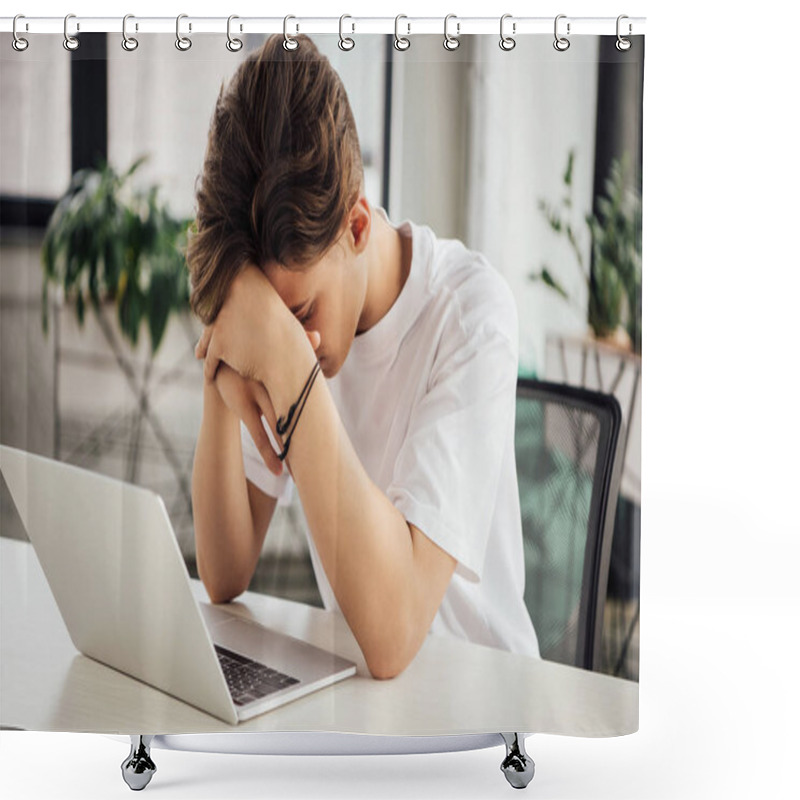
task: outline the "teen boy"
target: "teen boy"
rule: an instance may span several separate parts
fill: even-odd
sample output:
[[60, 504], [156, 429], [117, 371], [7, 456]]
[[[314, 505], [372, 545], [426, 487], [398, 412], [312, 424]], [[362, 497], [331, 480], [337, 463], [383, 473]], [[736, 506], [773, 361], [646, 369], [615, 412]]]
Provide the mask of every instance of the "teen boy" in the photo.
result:
[[227, 602], [248, 587], [277, 501], [291, 475], [306, 515], [313, 566], [326, 608], [340, 608], [358, 642], [373, 677], [394, 677], [410, 663], [430, 630], [534, 656], [538, 655], [536, 636], [523, 602], [524, 569], [513, 441], [517, 366], [517, 323], [514, 299], [505, 283], [482, 256], [409, 221], [396, 226], [364, 196], [360, 150], [353, 116], [340, 78], [309, 38], [300, 36], [298, 49], [286, 53], [277, 35], [244, 62], [216, 102], [197, 199], [196, 228], [188, 247], [193, 307], [206, 326], [197, 348], [205, 373], [203, 417], [195, 455], [192, 489], [199, 573], [213, 602]]

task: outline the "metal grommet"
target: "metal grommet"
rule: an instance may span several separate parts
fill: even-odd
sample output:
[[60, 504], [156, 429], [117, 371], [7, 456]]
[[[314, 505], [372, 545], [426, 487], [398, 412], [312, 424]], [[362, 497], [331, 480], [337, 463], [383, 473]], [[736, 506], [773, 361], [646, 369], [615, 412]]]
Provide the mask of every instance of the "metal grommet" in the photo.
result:
[[443, 45], [445, 49], [451, 52], [457, 49], [460, 45], [460, 40], [457, 38], [460, 33], [460, 22], [457, 22], [456, 29], [456, 36], [451, 36], [448, 32], [448, 23], [450, 19], [456, 18], [456, 14], [449, 14], [445, 17], [444, 24], [444, 36]]
[[242, 49], [243, 43], [240, 39], [231, 37], [231, 20], [240, 18], [236, 15], [232, 15], [228, 17], [227, 26], [227, 38], [226, 47], [231, 52], [237, 52]]
[[[502, 50], [507, 51], [513, 50], [516, 45], [515, 39], [510, 36], [506, 36], [504, 33], [504, 24], [505, 20], [513, 16], [510, 14], [505, 14], [501, 17], [500, 24], [500, 39], [499, 46]], [[512, 22], [512, 33], [516, 34], [516, 23]]]
[[[27, 49], [29, 45], [29, 43], [27, 39], [20, 37], [17, 31], [17, 20], [26, 18], [23, 14], [18, 14], [13, 19], [12, 31], [13, 35], [12, 46], [16, 51], [21, 52]], [[26, 24], [26, 31], [27, 29], [27, 22]]]
[[[399, 36], [399, 23], [400, 19], [407, 19], [406, 15], [402, 14], [395, 17], [395, 31], [394, 46], [397, 51], [406, 51], [410, 46], [410, 39]], [[410, 36], [410, 23], [407, 23], [407, 32]]]
[[[180, 32], [180, 21], [184, 18], [188, 18], [188, 14], [179, 14], [176, 19], [176, 38], [175, 45], [178, 50], [184, 52], [191, 48], [192, 44], [192, 40], [186, 36], [182, 36]], [[191, 33], [191, 23], [189, 23], [189, 30]]]
[[[553, 44], [554, 48], [560, 52], [566, 51], [570, 45], [570, 41], [565, 37], [559, 36], [558, 29], [558, 24], [560, 19], [566, 19], [566, 15], [562, 14], [556, 15], [554, 26], [554, 33], [555, 39]], [[567, 35], [570, 35], [570, 24], [568, 21], [567, 26]]]
[[[131, 14], [128, 14], [123, 17], [122, 32], [122, 41], [121, 45], [123, 49], [129, 52], [136, 50], [139, 44], [136, 38], [128, 36], [126, 30], [127, 20], [135, 17]], [[138, 30], [138, 23], [136, 26], [136, 30]]]
[[[338, 45], [341, 50], [345, 51], [349, 51], [353, 49], [355, 45], [354, 39], [343, 36], [343, 23], [345, 19], [353, 19], [349, 14], [345, 14], [340, 17], [339, 24], [339, 40]], [[353, 22], [351, 32], [355, 32], [355, 25]]]
[[[74, 14], [66, 14], [64, 21], [64, 34], [63, 47], [67, 50], [73, 52], [80, 46], [80, 40], [75, 37], [69, 35], [68, 30], [68, 20], [77, 16]], [[77, 24], [77, 30], [79, 30], [79, 24]]]
[[[622, 19], [629, 19], [628, 15], [620, 15], [617, 19], [616, 28], [617, 40], [615, 44], [617, 50], [623, 52], [629, 50], [632, 44], [630, 40], [621, 36], [621, 28], [620, 24]], [[628, 35], [630, 35], [632, 31], [632, 27], [630, 23], [628, 25]]]
[[294, 38], [288, 34], [288, 21], [296, 19], [297, 18], [291, 15], [287, 15], [284, 19], [284, 24], [283, 31], [284, 37], [283, 48], [288, 51], [296, 50], [299, 45], [295, 38]]

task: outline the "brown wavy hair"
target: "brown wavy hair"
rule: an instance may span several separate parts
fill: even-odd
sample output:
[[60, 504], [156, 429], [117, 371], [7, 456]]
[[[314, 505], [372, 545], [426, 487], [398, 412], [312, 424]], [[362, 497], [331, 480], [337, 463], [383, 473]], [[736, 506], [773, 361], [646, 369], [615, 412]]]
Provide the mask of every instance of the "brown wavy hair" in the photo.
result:
[[205, 325], [214, 321], [224, 301], [233, 278], [247, 262], [262, 267], [273, 261], [292, 269], [301, 269], [322, 256], [335, 243], [358, 196], [364, 174], [355, 122], [342, 81], [327, 59], [307, 36], [296, 36], [299, 46], [291, 52], [282, 48], [283, 36], [272, 36], [240, 65], [227, 87], [222, 84], [210, 125], [202, 173], [196, 182], [196, 216], [190, 232], [186, 256], [192, 284], [191, 307]]

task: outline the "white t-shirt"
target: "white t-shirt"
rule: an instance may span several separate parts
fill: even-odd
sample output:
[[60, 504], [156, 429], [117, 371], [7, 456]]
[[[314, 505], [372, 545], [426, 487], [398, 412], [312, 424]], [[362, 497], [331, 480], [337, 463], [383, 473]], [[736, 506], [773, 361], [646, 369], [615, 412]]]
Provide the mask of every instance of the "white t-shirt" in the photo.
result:
[[[412, 259], [407, 281], [391, 309], [372, 328], [356, 336], [343, 366], [327, 383], [345, 428], [366, 472], [406, 519], [459, 562], [431, 627], [433, 633], [454, 635], [481, 644], [538, 657], [538, 641], [523, 601], [524, 562], [514, 443], [515, 402], [518, 361], [517, 313], [514, 298], [506, 282], [481, 254], [468, 250], [457, 240], [437, 239], [431, 229], [406, 220], [396, 228], [404, 235], [412, 237]], [[269, 496], [279, 497], [287, 491], [288, 471], [278, 478], [268, 471], [245, 426], [241, 427], [246, 477]], [[306, 530], [314, 569], [325, 608], [339, 608], [310, 535]]]

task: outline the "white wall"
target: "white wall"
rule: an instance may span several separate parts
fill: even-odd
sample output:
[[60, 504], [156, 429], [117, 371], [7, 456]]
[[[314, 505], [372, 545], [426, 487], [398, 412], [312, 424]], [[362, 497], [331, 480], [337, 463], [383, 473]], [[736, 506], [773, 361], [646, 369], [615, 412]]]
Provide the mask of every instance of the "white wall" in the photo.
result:
[[550, 290], [529, 280], [528, 275], [546, 265], [585, 310], [587, 293], [567, 239], [552, 232], [537, 205], [543, 197], [556, 206], [564, 193], [562, 178], [570, 149], [576, 152], [573, 174], [574, 228], [583, 232], [582, 249], [588, 265], [590, 239], [581, 221], [592, 208], [597, 80], [597, 38], [576, 36], [567, 52], [555, 52], [551, 37], [540, 36], [509, 52], [500, 51], [496, 37], [481, 37], [480, 58], [472, 75], [473, 104], [471, 118], [473, 145], [469, 166], [469, 244], [486, 254], [508, 280], [517, 299], [520, 318], [520, 369], [543, 372], [545, 336], [549, 331], [585, 331], [585, 317], [573, 311]]
[[431, 226], [440, 236], [461, 238], [468, 246], [484, 253], [510, 283], [519, 304], [521, 370], [544, 372], [545, 335], [549, 332], [585, 331], [585, 311], [574, 312], [551, 291], [529, 281], [528, 274], [546, 263], [585, 310], [587, 294], [570, 247], [551, 231], [537, 205], [541, 197], [557, 204], [563, 193], [562, 177], [570, 149], [576, 149], [573, 183], [575, 229], [583, 233], [582, 249], [588, 265], [590, 239], [582, 219], [592, 208], [597, 82], [597, 38], [576, 37], [567, 53], [556, 53], [550, 36], [537, 36], [511, 52], [501, 52], [496, 35], [466, 37], [456, 52], [445, 52], [440, 36], [414, 36], [411, 48], [395, 57], [394, 68], [391, 193], [390, 214], [396, 220], [408, 217]]

